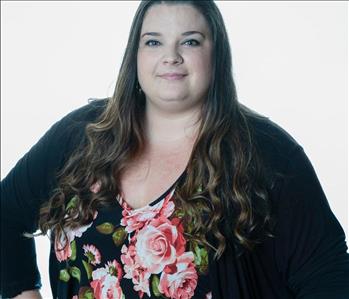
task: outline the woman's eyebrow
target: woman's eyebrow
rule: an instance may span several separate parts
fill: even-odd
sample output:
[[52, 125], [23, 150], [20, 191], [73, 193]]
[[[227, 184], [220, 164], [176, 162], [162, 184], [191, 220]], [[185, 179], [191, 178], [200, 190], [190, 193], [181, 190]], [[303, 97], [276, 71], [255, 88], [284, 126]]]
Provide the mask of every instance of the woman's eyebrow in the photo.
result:
[[[204, 39], [205, 37], [205, 36], [202, 32], [196, 31], [187, 31], [182, 33], [182, 36], [186, 36], [194, 34], [200, 34]], [[142, 38], [147, 35], [154, 36], [162, 36], [162, 34], [158, 32], [146, 32], [141, 35], [141, 39]]]

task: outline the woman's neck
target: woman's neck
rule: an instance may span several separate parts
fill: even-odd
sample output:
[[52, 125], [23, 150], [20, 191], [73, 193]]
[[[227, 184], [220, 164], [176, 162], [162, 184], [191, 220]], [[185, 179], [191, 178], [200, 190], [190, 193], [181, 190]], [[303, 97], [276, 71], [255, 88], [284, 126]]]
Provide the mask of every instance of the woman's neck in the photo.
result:
[[147, 137], [147, 141], [151, 144], [160, 144], [167, 145], [183, 143], [194, 143], [197, 135], [200, 122], [198, 121], [199, 111], [194, 109], [190, 111], [169, 113], [168, 111], [164, 112], [148, 108], [145, 112], [145, 132]]

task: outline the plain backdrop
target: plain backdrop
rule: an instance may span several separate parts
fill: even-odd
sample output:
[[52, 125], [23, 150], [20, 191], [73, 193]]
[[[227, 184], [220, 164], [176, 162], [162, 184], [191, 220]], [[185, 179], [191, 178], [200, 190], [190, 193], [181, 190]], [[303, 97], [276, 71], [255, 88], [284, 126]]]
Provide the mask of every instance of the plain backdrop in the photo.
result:
[[[285, 129], [302, 145], [313, 164], [331, 207], [347, 234], [348, 230], [348, 117], [348, 3], [339, 1], [216, 1], [224, 18], [229, 35], [233, 59], [233, 71], [240, 101], [258, 112], [267, 116]], [[131, 22], [139, 1], [1, 1], [1, 172], [3, 178], [15, 164], [45, 132], [55, 122], [72, 110], [87, 103], [87, 99], [93, 97], [102, 98], [112, 95], [122, 57], [124, 53]], [[48, 238], [42, 236], [36, 240], [37, 251], [43, 284], [42, 293], [45, 299], [51, 297], [48, 275]]]

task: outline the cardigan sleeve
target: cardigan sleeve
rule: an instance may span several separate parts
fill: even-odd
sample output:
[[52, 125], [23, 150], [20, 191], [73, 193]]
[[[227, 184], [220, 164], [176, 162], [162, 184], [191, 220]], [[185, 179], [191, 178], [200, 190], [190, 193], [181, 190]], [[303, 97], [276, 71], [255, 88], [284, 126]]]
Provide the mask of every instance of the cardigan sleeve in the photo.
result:
[[279, 199], [280, 203], [279, 222], [279, 236], [276, 240], [275, 251], [280, 272], [289, 288], [296, 298], [309, 299], [323, 299], [327, 298], [338, 299], [349, 298], [349, 257], [343, 229], [331, 210], [328, 202], [311, 163], [303, 150], [299, 145], [290, 157]]
[[83, 134], [86, 123], [86, 112], [90, 112], [93, 105], [89, 103], [81, 108], [75, 110], [53, 125], [35, 145], [19, 160], [15, 166], [1, 182], [1, 234], [2, 238], [1, 247], [1, 294], [3, 298], [15, 296], [26, 290], [41, 288], [40, 274], [37, 265], [34, 239], [23, 236], [23, 232], [34, 233], [38, 228], [38, 213], [41, 204], [50, 197], [52, 191], [56, 184], [56, 174], [75, 146], [72, 145], [82, 140], [78, 134]]

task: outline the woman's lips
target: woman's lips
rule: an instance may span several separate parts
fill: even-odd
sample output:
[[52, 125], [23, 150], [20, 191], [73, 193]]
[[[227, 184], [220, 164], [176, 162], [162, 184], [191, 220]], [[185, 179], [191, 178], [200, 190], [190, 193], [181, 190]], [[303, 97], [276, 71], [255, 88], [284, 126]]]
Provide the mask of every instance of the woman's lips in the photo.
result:
[[187, 75], [173, 74], [170, 74], [166, 75], [162, 75], [161, 78], [168, 80], [178, 80], [182, 79]]

